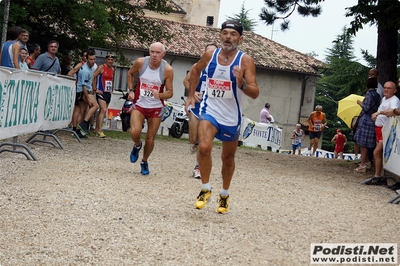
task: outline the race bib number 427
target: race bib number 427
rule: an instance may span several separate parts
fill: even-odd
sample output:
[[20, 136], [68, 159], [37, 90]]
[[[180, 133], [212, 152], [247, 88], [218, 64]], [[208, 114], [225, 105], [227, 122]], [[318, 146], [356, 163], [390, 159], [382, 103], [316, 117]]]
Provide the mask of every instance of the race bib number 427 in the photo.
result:
[[233, 97], [232, 90], [232, 82], [227, 80], [221, 80], [209, 78], [208, 81], [208, 93], [209, 97], [220, 98], [231, 98]]

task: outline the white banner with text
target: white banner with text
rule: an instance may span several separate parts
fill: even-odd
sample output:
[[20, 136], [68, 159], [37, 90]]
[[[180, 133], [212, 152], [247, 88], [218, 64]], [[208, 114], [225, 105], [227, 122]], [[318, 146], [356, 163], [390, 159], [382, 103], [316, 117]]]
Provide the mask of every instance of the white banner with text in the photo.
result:
[[0, 68], [0, 139], [4, 139], [28, 133], [32, 133], [41, 130], [50, 130], [67, 127], [71, 120], [72, 116], [76, 92], [75, 85], [75, 80], [60, 76], [54, 76], [50, 74], [34, 71], [28, 71], [12, 70], [5, 68]]
[[264, 149], [270, 147], [272, 151], [279, 150], [282, 142], [282, 129], [278, 128], [275, 124], [260, 123], [256, 122], [248, 118], [243, 116], [242, 119], [241, 129], [240, 136], [239, 140], [242, 141], [244, 146], [251, 146], [255, 147], [259, 145]]
[[384, 142], [383, 143], [384, 152], [383, 150], [383, 161], [384, 169], [389, 171], [397, 175], [400, 175], [400, 136], [399, 117], [392, 117], [387, 120], [385, 125], [382, 130], [383, 138]]

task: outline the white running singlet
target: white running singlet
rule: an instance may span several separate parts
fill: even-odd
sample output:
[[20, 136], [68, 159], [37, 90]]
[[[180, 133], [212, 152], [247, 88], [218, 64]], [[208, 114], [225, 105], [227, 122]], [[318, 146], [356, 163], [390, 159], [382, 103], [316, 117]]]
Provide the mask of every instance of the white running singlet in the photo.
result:
[[214, 51], [212, 58], [206, 68], [207, 78], [206, 82], [207, 86], [204, 93], [200, 108], [200, 115], [205, 114], [212, 116], [219, 124], [227, 126], [240, 126], [242, 117], [242, 111], [241, 107], [243, 95], [244, 93], [237, 87], [236, 79], [233, 74], [233, 69], [235, 65], [241, 67], [241, 59], [244, 54], [242, 51], [238, 51], [234, 59], [230, 65], [224, 66], [218, 64], [218, 55], [222, 49], [218, 48]]

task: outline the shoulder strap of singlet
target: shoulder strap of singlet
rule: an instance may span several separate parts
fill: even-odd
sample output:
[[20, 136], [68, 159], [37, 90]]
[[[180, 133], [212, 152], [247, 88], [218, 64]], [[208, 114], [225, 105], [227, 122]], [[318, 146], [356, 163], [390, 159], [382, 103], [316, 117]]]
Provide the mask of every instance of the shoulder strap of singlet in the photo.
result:
[[[161, 66], [160, 64], [159, 71], [160, 79], [163, 84], [164, 82], [164, 73], [167, 62], [163, 59], [162, 58]], [[146, 56], [140, 72], [139, 75], [141, 76], [149, 66], [150, 57], [148, 56]]]

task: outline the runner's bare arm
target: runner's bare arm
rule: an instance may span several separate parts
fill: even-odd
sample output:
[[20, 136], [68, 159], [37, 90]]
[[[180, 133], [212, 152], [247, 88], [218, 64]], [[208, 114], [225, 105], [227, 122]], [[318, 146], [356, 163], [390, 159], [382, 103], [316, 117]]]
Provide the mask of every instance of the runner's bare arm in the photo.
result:
[[19, 63], [19, 59], [20, 49], [21, 47], [19, 43], [17, 42], [15, 42], [12, 46], [13, 57], [12, 61], [13, 61], [14, 68], [20, 69]]
[[142, 66], [144, 62], [144, 58], [137, 58], [139, 59], [135, 60], [132, 66], [128, 72], [127, 77], [127, 87], [129, 91], [129, 95], [128, 98], [129, 100], [133, 100], [135, 96], [134, 89], [134, 75], [140, 72]]
[[243, 92], [248, 96], [254, 99], [256, 99], [257, 98], [259, 94], [259, 90], [258, 85], [256, 79], [256, 70], [253, 58], [246, 54], [244, 54], [242, 58], [241, 68], [238, 67], [238, 66], [234, 68], [234, 74], [236, 78], [238, 87], [243, 88]]
[[164, 92], [159, 94], [160, 99], [168, 99], [172, 97], [173, 95], [173, 79], [174, 77], [173, 68], [168, 64], [167, 63], [164, 74], [165, 80], [165, 90]]
[[102, 65], [98, 66], [98, 67], [93, 74], [92, 81], [93, 92], [94, 91], [98, 90], [97, 89], [97, 79], [98, 75], [99, 75], [104, 72], [104, 67], [105, 66]]
[[144, 58], [137, 58], [139, 59], [135, 60], [132, 66], [128, 72], [127, 77], [127, 86], [130, 91], [133, 91], [134, 89], [134, 75], [140, 72], [142, 66], [144, 62]]
[[77, 73], [80, 68], [81, 68], [83, 64], [81, 63], [79, 63], [75, 65], [73, 69], [72, 69], [68, 72], [67, 76], [72, 76], [76, 73]]
[[183, 84], [186, 90], [189, 90], [189, 81], [191, 72], [189, 71], [186, 76], [183, 82]]
[[185, 104], [185, 109], [187, 113], [188, 111], [188, 107], [191, 106], [195, 106], [195, 93], [198, 82], [199, 83], [201, 71], [206, 67], [211, 59], [212, 55], [214, 51], [210, 50], [207, 50], [196, 64], [192, 66], [191, 71], [190, 69], [189, 88], [188, 97]]
[[307, 123], [313, 127], [314, 126], [313, 121], [313, 114], [312, 112], [309, 116], [307, 121], [309, 122]]

